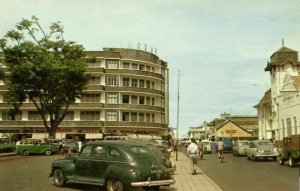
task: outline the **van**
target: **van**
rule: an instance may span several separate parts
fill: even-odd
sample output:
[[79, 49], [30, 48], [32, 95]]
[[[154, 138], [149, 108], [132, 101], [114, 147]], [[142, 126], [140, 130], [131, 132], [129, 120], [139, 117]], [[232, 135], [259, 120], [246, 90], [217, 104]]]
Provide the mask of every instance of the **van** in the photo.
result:
[[232, 138], [230, 137], [221, 137], [222, 141], [224, 144], [224, 151], [227, 152], [232, 152], [233, 148]]
[[35, 154], [41, 154], [50, 155], [58, 152], [57, 148], [55, 146], [45, 143], [44, 140], [40, 139], [33, 139], [29, 138], [27, 139], [23, 139], [21, 140], [19, 145], [17, 145], [17, 153], [24, 155]]

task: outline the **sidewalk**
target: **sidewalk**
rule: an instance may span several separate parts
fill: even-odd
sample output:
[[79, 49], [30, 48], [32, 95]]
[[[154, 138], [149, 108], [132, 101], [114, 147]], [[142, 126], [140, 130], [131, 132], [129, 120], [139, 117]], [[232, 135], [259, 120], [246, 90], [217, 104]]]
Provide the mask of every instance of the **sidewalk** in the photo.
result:
[[159, 190], [162, 190], [167, 191], [171, 190], [184, 191], [222, 191], [222, 189], [211, 179], [199, 168], [197, 166], [197, 174], [192, 176], [191, 172], [190, 161], [188, 157], [183, 153], [182, 152], [178, 152], [178, 159], [176, 162], [176, 154], [172, 153], [171, 157], [170, 161], [171, 159], [173, 166], [175, 163], [176, 167], [176, 170], [174, 176], [175, 184], [171, 185], [171, 187], [169, 188], [163, 188]]

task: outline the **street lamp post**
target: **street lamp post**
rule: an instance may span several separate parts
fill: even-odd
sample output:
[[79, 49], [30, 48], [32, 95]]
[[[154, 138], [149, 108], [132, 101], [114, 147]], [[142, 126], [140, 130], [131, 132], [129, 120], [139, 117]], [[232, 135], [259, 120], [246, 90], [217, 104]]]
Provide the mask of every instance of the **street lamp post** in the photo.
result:
[[179, 94], [180, 78], [180, 70], [178, 70], [178, 82], [177, 97], [177, 115], [176, 130], [176, 162], [178, 159], [178, 142], [179, 126]]

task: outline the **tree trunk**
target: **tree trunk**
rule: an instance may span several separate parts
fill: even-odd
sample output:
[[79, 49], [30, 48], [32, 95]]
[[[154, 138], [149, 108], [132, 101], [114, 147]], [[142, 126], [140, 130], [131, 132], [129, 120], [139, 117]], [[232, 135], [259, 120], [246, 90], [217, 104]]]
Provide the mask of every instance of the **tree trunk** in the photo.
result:
[[56, 131], [57, 127], [51, 127], [49, 131], [49, 138], [54, 139], [55, 139], [56, 135]]

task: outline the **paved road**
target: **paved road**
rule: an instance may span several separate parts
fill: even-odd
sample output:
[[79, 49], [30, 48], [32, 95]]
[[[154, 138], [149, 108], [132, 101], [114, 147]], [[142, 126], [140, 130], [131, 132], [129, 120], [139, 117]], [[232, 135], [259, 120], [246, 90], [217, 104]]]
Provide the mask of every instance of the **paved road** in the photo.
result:
[[279, 165], [278, 162], [268, 161], [263, 160], [258, 162], [248, 160], [244, 157], [235, 157], [230, 153], [226, 153], [224, 163], [221, 163], [218, 161], [217, 154], [204, 154], [204, 160], [200, 160], [198, 163], [199, 167], [211, 178], [225, 191], [269, 191], [280, 191], [284, 190], [289, 191], [299, 191], [299, 176], [300, 170], [299, 166], [292, 168], [286, 165], [284, 166]]

